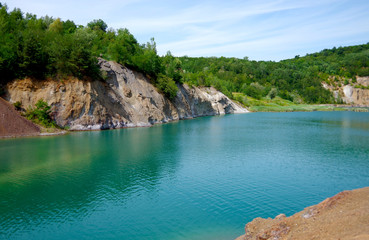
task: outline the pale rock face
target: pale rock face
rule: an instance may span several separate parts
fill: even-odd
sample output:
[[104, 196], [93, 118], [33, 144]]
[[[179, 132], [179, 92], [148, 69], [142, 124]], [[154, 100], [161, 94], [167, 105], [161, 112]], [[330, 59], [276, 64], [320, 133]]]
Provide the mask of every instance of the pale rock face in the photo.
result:
[[355, 88], [351, 86], [347, 85], [343, 87], [343, 96], [342, 98], [345, 103], [349, 104], [353, 104], [363, 106], [369, 106], [369, 89], [365, 89]]
[[[334, 93], [333, 94], [334, 98], [337, 99], [341, 97], [344, 103], [348, 104], [352, 104], [358, 106], [369, 106], [369, 89], [366, 89], [356, 88], [353, 86], [349, 85], [345, 85], [341, 87], [338, 88], [338, 89], [334, 87], [323, 82], [322, 85], [325, 89], [329, 90]], [[356, 77], [357, 81], [356, 87], [357, 86], [361, 86], [368, 87], [369, 85], [369, 77]]]
[[357, 77], [357, 83], [366, 87], [368, 87], [369, 85], [369, 76], [365, 76], [367, 77]]
[[178, 85], [179, 90], [175, 99], [171, 101], [160, 93], [150, 82], [146, 77], [139, 73], [130, 70], [115, 62], [99, 59], [100, 69], [107, 72], [107, 78], [103, 81], [84, 81], [73, 78], [62, 81], [32, 81], [28, 79], [14, 81], [7, 85], [7, 94], [6, 99], [13, 103], [19, 100], [24, 108], [32, 107], [40, 99], [46, 101], [52, 108], [56, 122], [61, 126], [69, 126], [71, 130], [95, 130], [113, 128], [144, 126], [150, 126], [156, 123], [164, 123], [177, 120], [204, 116], [234, 113], [244, 113], [248, 112], [245, 108], [238, 106], [222, 93], [213, 88], [206, 88], [190, 87], [186, 85]]
[[347, 103], [353, 102], [352, 96], [353, 94], [353, 87], [348, 85], [344, 86], [343, 89], [344, 97]]

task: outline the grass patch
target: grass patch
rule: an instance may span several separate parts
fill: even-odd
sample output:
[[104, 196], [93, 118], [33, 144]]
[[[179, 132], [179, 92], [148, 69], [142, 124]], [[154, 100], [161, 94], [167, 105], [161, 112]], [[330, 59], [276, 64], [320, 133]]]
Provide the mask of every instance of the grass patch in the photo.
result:
[[310, 104], [297, 104], [291, 101], [283, 99], [279, 97], [276, 97], [272, 99], [268, 98], [255, 99], [247, 96], [241, 93], [233, 93], [233, 98], [253, 112], [296, 112], [301, 111], [305, 112], [318, 111], [346, 111], [365, 112], [369, 112], [369, 108], [352, 107], [345, 105], [336, 105], [320, 104], [316, 105]]

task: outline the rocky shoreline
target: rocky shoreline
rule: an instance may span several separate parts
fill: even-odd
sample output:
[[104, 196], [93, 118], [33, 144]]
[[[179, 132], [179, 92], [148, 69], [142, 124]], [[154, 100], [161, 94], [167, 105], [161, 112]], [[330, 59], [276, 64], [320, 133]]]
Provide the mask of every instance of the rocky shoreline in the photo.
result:
[[249, 111], [235, 103], [222, 93], [211, 87], [190, 87], [185, 84], [178, 84], [177, 96], [173, 99], [169, 99], [155, 88], [147, 77], [140, 73], [131, 70], [115, 62], [99, 58], [99, 63], [101, 71], [105, 72], [106, 79], [92, 81], [82, 80], [71, 78], [60, 81], [49, 80], [37, 81], [26, 79], [13, 81], [6, 86], [6, 94], [5, 99], [11, 103], [21, 102], [24, 109], [34, 105], [39, 99], [43, 99], [52, 107], [53, 117], [59, 126], [66, 127], [70, 130], [96, 130], [133, 127], [151, 126], [155, 124], [199, 117], [233, 113], [245, 113]]
[[306, 208], [302, 211], [287, 218], [283, 213], [277, 216], [273, 219], [269, 218], [267, 219], [257, 218], [245, 225], [245, 234], [235, 240], [282, 240], [286, 239], [301, 240], [324, 239], [357, 240], [369, 240], [369, 187], [349, 191], [344, 191], [332, 197], [327, 199], [316, 205]]

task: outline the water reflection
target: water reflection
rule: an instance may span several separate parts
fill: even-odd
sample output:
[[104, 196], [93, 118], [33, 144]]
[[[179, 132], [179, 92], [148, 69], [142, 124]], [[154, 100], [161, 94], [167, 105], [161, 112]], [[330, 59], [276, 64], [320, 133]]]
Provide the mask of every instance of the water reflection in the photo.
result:
[[[172, 141], [167, 144], [162, 143], [176, 130], [175, 124], [167, 127], [155, 127], [151, 129], [127, 129], [112, 131], [74, 133], [66, 136], [35, 139], [16, 139], [3, 141], [0, 146], [1, 156], [0, 167], [1, 171], [0, 178], [0, 220], [3, 229], [8, 229], [7, 234], [9, 236], [17, 231], [36, 226], [46, 221], [67, 221], [71, 219], [82, 219], [102, 202], [111, 199], [117, 199], [121, 202], [138, 192], [144, 190], [153, 192], [161, 177], [161, 172], [165, 171], [166, 176], [176, 168], [177, 150], [176, 141]], [[33, 224], [27, 225], [22, 222], [27, 221]], [[54, 216], [62, 216], [59, 220]], [[170, 151], [170, 156], [164, 154]], [[166, 171], [167, 167], [171, 171]]]
[[81, 132], [59, 137], [16, 139], [0, 141], [0, 238], [32, 239], [212, 239], [217, 236], [227, 239], [232, 239], [243, 233], [244, 224], [255, 217], [274, 217], [282, 212], [288, 215], [320, 201], [340, 191], [369, 185], [369, 127], [369, 114], [363, 113], [259, 113], [203, 118], [156, 126], [151, 128], [141, 128], [96, 132]]

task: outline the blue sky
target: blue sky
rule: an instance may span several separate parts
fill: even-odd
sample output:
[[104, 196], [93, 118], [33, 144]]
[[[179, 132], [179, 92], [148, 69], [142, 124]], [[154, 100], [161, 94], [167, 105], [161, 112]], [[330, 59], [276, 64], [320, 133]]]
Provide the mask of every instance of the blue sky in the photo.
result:
[[64, 20], [72, 20], [77, 24], [85, 25], [93, 19], [103, 19], [112, 29], [128, 28], [140, 43], [145, 43], [153, 36], [157, 44], [158, 54], [163, 55], [169, 50], [176, 56], [221, 56], [242, 58], [246, 56], [253, 60], [280, 60], [315, 52], [328, 48], [361, 44], [369, 42], [369, 0], [243, 0], [202, 1], [188, 0], [155, 0], [112, 0], [106, 1], [92, 0], [9, 0], [5, 2], [10, 10], [17, 6], [24, 12], [34, 13], [39, 17], [47, 15]]

